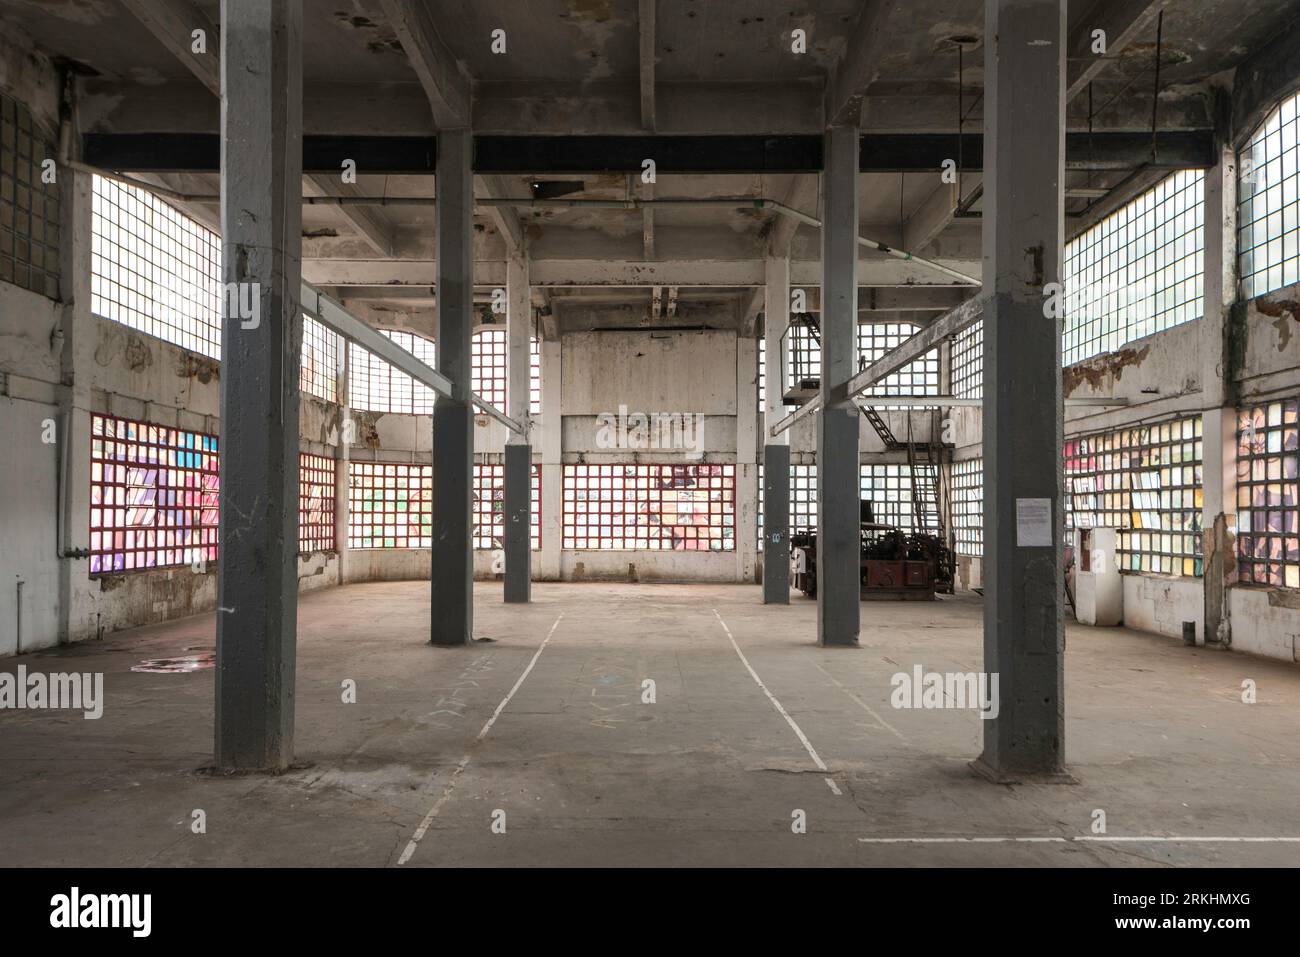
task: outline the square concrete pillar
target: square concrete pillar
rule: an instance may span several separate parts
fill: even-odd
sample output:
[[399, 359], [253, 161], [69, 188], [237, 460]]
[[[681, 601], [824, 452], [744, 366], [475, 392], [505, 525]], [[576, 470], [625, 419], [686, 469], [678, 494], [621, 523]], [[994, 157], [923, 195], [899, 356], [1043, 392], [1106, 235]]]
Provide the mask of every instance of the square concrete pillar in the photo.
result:
[[1200, 325], [1202, 394], [1204, 398], [1203, 427], [1203, 486], [1202, 535], [1204, 616], [1199, 643], [1225, 643], [1232, 638], [1228, 589], [1238, 578], [1233, 530], [1236, 525], [1236, 477], [1238, 385], [1233, 376], [1228, 337], [1238, 281], [1237, 236], [1237, 154], [1230, 144], [1221, 146], [1217, 164], [1205, 173], [1204, 282], [1204, 314]]
[[856, 373], [858, 225], [857, 179], [859, 147], [857, 126], [836, 126], [827, 131], [823, 180], [821, 359], [820, 395], [822, 402], [817, 431], [818, 503], [817, 564], [818, 644], [825, 646], [857, 646], [860, 623], [859, 408], [849, 399], [834, 399], [834, 392]]
[[789, 429], [774, 437], [769, 430], [784, 417], [786, 411], [783, 400], [785, 366], [782, 342], [790, 320], [789, 256], [768, 256], [765, 261], [764, 337], [765, 362], [765, 394], [763, 424], [764, 495], [763, 516], [763, 604], [788, 604], [790, 599], [790, 547], [789, 538], [790, 464]]
[[1044, 308], [1049, 285], [1062, 281], [1066, 0], [987, 0], [985, 21], [984, 274], [984, 337], [985, 599], [984, 668], [1000, 677], [1000, 711], [995, 719], [983, 721], [984, 750], [974, 767], [996, 781], [1064, 772], [1063, 708], [1063, 603], [1062, 318]]
[[301, 336], [301, 48], [301, 2], [221, 4], [221, 208], [224, 282], [220, 404], [220, 459], [219, 582], [216, 639], [215, 764], [228, 769], [285, 769], [293, 752], [297, 584], [297, 530], [299, 490], [299, 375]]
[[526, 603], [530, 601], [531, 515], [531, 448], [528, 444], [510, 443], [505, 448], [504, 548], [505, 554], [504, 600], [509, 603]]
[[[506, 442], [505, 459], [504, 601], [509, 602], [528, 602], [530, 598], [531, 566], [530, 518], [531, 514], [531, 448], [527, 434], [512, 433]], [[517, 422], [529, 426], [532, 311], [527, 258], [521, 253], [513, 253], [507, 265], [507, 414]]]
[[472, 539], [473, 445], [474, 426], [471, 399], [471, 360], [473, 301], [473, 213], [472, 136], [468, 130], [440, 130], [437, 136], [436, 207], [436, 369], [452, 380], [454, 396], [438, 396], [434, 406], [432, 448], [432, 513], [431, 644], [449, 646], [468, 644], [472, 637], [473, 562]]

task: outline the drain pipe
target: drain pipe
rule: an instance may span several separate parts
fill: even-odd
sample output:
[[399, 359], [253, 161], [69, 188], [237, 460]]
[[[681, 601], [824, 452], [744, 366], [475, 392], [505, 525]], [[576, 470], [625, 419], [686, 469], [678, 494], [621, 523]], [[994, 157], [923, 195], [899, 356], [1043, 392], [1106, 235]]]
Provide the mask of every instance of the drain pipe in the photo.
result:
[[20, 576], [16, 576], [16, 643], [15, 654], [22, 654], [22, 600], [24, 581]]
[[[760, 197], [669, 199], [589, 199], [484, 197], [474, 199], [475, 205], [485, 207], [604, 209], [638, 210], [648, 208], [709, 207], [769, 210], [795, 219], [814, 228], [821, 228], [822, 220], [778, 201]], [[120, 174], [98, 169], [65, 156], [60, 162], [74, 169], [99, 175], [179, 203], [220, 203], [220, 196], [215, 194], [186, 194]], [[437, 206], [436, 197], [303, 196], [303, 205], [350, 206]], [[981, 280], [937, 262], [859, 235], [858, 244], [878, 252], [937, 271], [965, 285], [982, 286]]]

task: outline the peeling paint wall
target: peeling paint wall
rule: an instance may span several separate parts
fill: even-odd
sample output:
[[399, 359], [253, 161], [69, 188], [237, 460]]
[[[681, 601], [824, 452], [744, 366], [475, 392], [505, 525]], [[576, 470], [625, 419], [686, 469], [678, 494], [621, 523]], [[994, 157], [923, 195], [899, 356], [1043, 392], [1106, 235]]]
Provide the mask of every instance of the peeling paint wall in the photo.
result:
[[[0, 447], [22, 453], [0, 456], [0, 487], [4, 488], [5, 547], [0, 553], [0, 654], [13, 652], [17, 632], [16, 580], [23, 580], [23, 649], [56, 645], [61, 623], [56, 535], [58, 446], [41, 442], [43, 422], [59, 422], [60, 355], [49, 338], [63, 307], [45, 298], [0, 282], [0, 403], [4, 404]], [[72, 449], [89, 449], [89, 411], [212, 433], [219, 432], [219, 364], [108, 320], [93, 319], [88, 410], [74, 413], [70, 435], [59, 437]], [[216, 600], [216, 567], [198, 575], [188, 568], [153, 570], [90, 578], [84, 558], [72, 561], [66, 625], [68, 641], [86, 640], [120, 629], [212, 610]], [[89, 465], [84, 454], [71, 456], [68, 492], [75, 507], [66, 539], [72, 549], [89, 547]], [[326, 424], [337, 418], [335, 408], [304, 396], [300, 415], [305, 450], [333, 456]], [[300, 587], [305, 590], [338, 583], [338, 556], [320, 553], [300, 558]]]

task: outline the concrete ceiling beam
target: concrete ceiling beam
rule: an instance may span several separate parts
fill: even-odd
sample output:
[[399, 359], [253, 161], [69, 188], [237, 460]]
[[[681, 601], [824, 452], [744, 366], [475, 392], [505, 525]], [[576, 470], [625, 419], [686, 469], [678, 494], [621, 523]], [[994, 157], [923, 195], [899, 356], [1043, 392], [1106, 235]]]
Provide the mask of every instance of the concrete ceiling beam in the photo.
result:
[[472, 116], [473, 83], [463, 66], [452, 54], [440, 37], [426, 5], [422, 0], [380, 0], [380, 4], [427, 96], [436, 127], [443, 130], [470, 127]]

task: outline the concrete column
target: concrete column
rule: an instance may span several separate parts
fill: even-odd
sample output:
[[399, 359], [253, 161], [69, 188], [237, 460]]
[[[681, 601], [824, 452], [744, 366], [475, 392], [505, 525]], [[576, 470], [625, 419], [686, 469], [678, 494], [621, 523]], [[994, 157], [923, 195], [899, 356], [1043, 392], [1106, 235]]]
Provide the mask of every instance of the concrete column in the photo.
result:
[[216, 659], [215, 763], [222, 768], [286, 768], [293, 752], [297, 585], [296, 529], [299, 497], [299, 376], [301, 333], [301, 58], [302, 14], [300, 1], [221, 5], [221, 211], [225, 297], [223, 318], [220, 405], [220, 532]]
[[843, 386], [856, 371], [858, 220], [857, 184], [858, 162], [858, 128], [838, 125], [827, 130], [823, 179], [821, 366], [820, 396], [823, 404], [817, 424], [818, 505], [817, 568], [818, 641], [823, 646], [857, 646], [860, 624], [859, 409], [851, 400], [833, 400], [833, 387]]
[[338, 430], [336, 456], [336, 473], [335, 544], [338, 557], [338, 568], [339, 584], [345, 584], [348, 580], [349, 553], [348, 534], [350, 519], [350, 461], [351, 445], [354, 438], [350, 402], [350, 344], [340, 337], [337, 370], [337, 398], [339, 406]]
[[1000, 677], [1000, 711], [995, 719], [984, 721], [984, 750], [973, 767], [996, 780], [1063, 772], [1063, 576], [1061, 320], [1044, 317], [1045, 286], [1061, 281], [1063, 250], [1063, 185], [1066, 0], [985, 0], [984, 294], [990, 298], [984, 312], [985, 623], [984, 668]]
[[1235, 541], [1232, 532], [1236, 524], [1236, 384], [1229, 359], [1228, 336], [1237, 287], [1237, 160], [1235, 150], [1226, 145], [1219, 153], [1218, 163], [1205, 173], [1204, 282], [1204, 315], [1200, 325], [1203, 409], [1203, 589], [1204, 603], [1203, 630], [1198, 643], [1229, 641], [1231, 634], [1228, 586], [1236, 581]]
[[757, 429], [760, 419], [757, 409], [757, 348], [755, 339], [738, 336], [736, 342], [736, 516], [735, 543], [737, 564], [736, 581], [751, 584], [754, 580], [757, 545], [756, 532], [757, 522]]
[[[504, 598], [506, 602], [528, 602], [530, 598], [531, 562], [530, 524], [531, 506], [531, 449], [528, 436], [511, 432], [505, 450], [504, 487], [504, 551], [505, 555]], [[527, 260], [521, 253], [511, 254], [507, 267], [507, 414], [518, 422], [527, 423], [529, 415], [530, 387], [531, 296]]]
[[542, 464], [541, 515], [541, 578], [556, 582], [562, 575], [563, 494], [562, 433], [562, 345], [560, 340], [546, 339], [541, 342], [542, 384], [542, 402], [540, 447]]
[[59, 419], [58, 423], [60, 503], [58, 551], [58, 644], [70, 643], [77, 628], [74, 618], [78, 584], [86, 581], [88, 572], [86, 557], [73, 557], [88, 550], [87, 523], [90, 507], [90, 430], [91, 390], [97, 334], [91, 310], [91, 263], [93, 192], [92, 175], [62, 167], [58, 170], [62, 224], [60, 258], [60, 297], [63, 302], [59, 328], [63, 337], [60, 358]]
[[472, 137], [468, 130], [440, 130], [437, 137], [436, 210], [436, 365], [453, 382], [454, 398], [438, 397], [434, 406], [432, 450], [432, 511], [431, 644], [450, 646], [466, 644], [472, 639], [473, 571], [472, 535], [473, 415], [471, 400], [471, 351], [473, 312], [473, 212]]
[[790, 599], [790, 546], [789, 542], [790, 462], [790, 431], [772, 437], [770, 430], [786, 413], [783, 401], [785, 365], [782, 339], [789, 325], [790, 311], [789, 256], [767, 256], [765, 263], [764, 340], [765, 360], [765, 394], [763, 426], [764, 489], [763, 604], [788, 604]]

